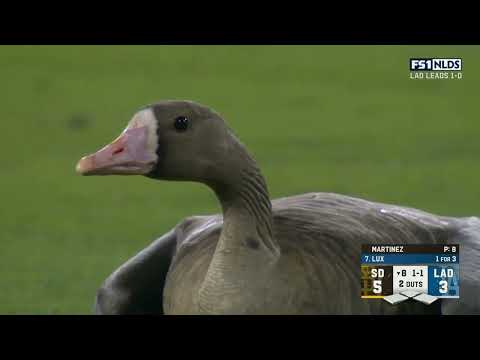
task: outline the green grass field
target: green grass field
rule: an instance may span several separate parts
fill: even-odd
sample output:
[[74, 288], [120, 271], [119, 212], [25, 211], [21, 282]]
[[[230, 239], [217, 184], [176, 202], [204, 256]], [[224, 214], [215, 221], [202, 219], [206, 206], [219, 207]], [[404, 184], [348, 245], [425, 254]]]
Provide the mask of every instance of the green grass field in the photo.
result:
[[[1, 46], [0, 51], [1, 196], [0, 217], [0, 314], [74, 314], [91, 313], [96, 289], [115, 268], [188, 215], [218, 212], [219, 208], [212, 193], [201, 184], [152, 181], [144, 177], [82, 177], [75, 174], [75, 164], [80, 157], [101, 147], [119, 135], [137, 108], [160, 99], [189, 99], [211, 106], [222, 114], [240, 138], [256, 156], [266, 176], [272, 198], [314, 191], [335, 192], [419, 208], [436, 213], [459, 216], [480, 215], [480, 122], [479, 117], [480, 47], [370, 46], [81, 46]], [[462, 57], [464, 65], [463, 80], [409, 80], [409, 57]]]

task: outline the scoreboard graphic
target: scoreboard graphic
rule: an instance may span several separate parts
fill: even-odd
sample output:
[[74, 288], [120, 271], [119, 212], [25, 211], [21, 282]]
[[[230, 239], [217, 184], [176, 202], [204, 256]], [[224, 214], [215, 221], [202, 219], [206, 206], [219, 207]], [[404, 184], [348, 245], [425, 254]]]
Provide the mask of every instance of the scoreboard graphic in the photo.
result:
[[409, 299], [416, 300], [429, 305], [440, 298], [459, 298], [459, 244], [441, 245], [369, 245], [362, 245], [361, 262], [361, 298], [368, 299], [382, 299], [394, 305]]

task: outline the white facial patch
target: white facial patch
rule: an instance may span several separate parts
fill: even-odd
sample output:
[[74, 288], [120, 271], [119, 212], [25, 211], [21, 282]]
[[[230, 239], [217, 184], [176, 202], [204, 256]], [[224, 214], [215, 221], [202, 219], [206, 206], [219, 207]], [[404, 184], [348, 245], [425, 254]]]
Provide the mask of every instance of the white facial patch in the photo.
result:
[[147, 150], [153, 157], [157, 158], [156, 152], [158, 144], [157, 126], [157, 121], [153, 112], [152, 108], [147, 108], [136, 113], [130, 121], [124, 132], [130, 129], [143, 127], [147, 128]]

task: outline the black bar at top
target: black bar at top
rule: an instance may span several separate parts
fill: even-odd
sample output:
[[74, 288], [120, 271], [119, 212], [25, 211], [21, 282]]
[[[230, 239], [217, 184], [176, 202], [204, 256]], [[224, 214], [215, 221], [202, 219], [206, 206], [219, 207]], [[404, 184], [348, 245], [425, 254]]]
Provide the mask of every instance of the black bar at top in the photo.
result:
[[84, 29], [80, 30], [73, 30], [69, 29], [55, 30], [36, 29], [32, 31], [24, 30], [10, 30], [6, 31], [0, 27], [0, 44], [24, 44], [28, 45], [41, 44], [66, 44], [87, 45], [91, 44], [106, 45], [247, 45], [462, 45], [469, 45], [480, 44], [480, 34], [473, 32], [415, 32], [411, 31], [399, 32], [352, 31], [343, 31], [331, 32], [310, 30], [298, 31], [253, 31], [249, 30], [217, 31], [201, 31], [197, 29], [190, 31], [155, 30], [155, 29], [97, 31]]
[[394, 253], [402, 254], [403, 253], [430, 253], [453, 254], [459, 254], [459, 244], [408, 244], [404, 245], [400, 244], [362, 244], [362, 253], [382, 254], [389, 253], [389, 254]]

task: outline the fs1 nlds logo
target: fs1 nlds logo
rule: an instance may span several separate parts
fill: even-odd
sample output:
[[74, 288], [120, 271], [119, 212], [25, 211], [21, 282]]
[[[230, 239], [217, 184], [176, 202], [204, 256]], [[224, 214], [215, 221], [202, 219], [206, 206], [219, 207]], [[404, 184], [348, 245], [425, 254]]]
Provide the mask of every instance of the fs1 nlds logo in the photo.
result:
[[462, 59], [458, 58], [410, 58], [410, 79], [460, 79], [463, 77], [462, 70]]
[[410, 70], [413, 71], [462, 71], [462, 59], [453, 59], [439, 58], [437, 59], [410, 59]]

